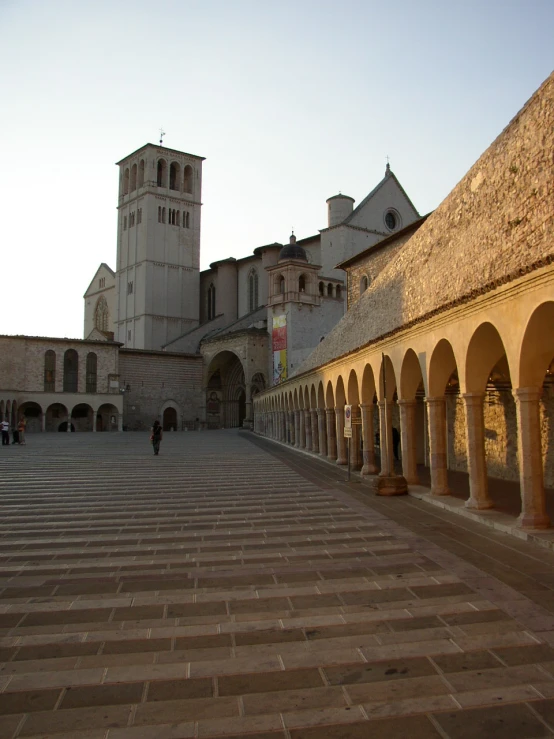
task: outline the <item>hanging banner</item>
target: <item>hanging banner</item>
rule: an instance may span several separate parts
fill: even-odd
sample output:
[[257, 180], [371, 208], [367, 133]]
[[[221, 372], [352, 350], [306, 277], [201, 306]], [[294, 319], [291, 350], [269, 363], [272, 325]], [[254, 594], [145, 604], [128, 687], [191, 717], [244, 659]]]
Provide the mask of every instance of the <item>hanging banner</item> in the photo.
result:
[[273, 365], [273, 385], [283, 383], [287, 378], [287, 338], [286, 315], [273, 316], [272, 337]]

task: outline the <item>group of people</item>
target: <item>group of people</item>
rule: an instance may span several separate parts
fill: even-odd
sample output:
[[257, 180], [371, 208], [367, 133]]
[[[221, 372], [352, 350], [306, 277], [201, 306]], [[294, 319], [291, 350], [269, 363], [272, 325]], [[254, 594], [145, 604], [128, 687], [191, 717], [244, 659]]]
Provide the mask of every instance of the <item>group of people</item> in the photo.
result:
[[[26, 422], [24, 416], [21, 416], [17, 425], [12, 430], [12, 444], [26, 445], [25, 436]], [[2, 440], [2, 446], [10, 446], [10, 424], [6, 417], [0, 424]]]

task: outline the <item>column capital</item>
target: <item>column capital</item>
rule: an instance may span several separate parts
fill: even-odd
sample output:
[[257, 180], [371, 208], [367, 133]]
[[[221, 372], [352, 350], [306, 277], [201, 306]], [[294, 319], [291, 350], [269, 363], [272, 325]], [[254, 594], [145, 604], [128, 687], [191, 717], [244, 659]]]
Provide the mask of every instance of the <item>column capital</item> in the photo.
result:
[[363, 410], [371, 408], [373, 408], [375, 404], [372, 402], [370, 403], [360, 403], [359, 406], [360, 409]]
[[478, 407], [483, 404], [485, 397], [485, 392], [468, 392], [466, 393], [462, 393], [461, 396], [467, 406], [471, 406]]
[[399, 406], [408, 407], [412, 407], [416, 405], [417, 405], [417, 401], [414, 397], [414, 399], [398, 399], [397, 402]]
[[426, 395], [425, 400], [425, 401], [428, 405], [433, 406], [437, 406], [443, 403], [445, 403], [445, 396], [443, 395], [441, 396], [427, 397]]
[[516, 402], [525, 403], [533, 403], [538, 401], [542, 393], [542, 389], [535, 386], [529, 387], [517, 388], [512, 391], [514, 398]]

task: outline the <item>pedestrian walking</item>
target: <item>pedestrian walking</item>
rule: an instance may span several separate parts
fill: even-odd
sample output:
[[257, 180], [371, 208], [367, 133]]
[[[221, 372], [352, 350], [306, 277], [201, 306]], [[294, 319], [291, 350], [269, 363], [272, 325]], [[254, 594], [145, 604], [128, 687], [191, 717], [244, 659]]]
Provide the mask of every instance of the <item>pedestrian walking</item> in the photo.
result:
[[19, 444], [19, 433], [18, 429], [15, 425], [12, 431], [12, 445], [17, 444]]
[[151, 430], [151, 434], [150, 439], [152, 443], [155, 455], [159, 454], [160, 443], [163, 437], [163, 430], [161, 425], [158, 420], [155, 420], [153, 426]]
[[26, 423], [25, 417], [22, 415], [19, 420], [18, 428], [19, 438], [19, 445], [25, 445], [26, 443], [25, 437]]
[[10, 428], [9, 423], [5, 418], [0, 425], [2, 436], [2, 446], [10, 446], [9, 430]]

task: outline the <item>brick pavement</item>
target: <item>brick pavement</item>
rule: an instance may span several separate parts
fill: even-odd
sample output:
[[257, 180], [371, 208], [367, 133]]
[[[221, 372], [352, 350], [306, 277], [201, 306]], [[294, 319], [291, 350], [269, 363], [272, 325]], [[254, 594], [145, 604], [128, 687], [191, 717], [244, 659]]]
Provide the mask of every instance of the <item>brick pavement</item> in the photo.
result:
[[28, 446], [3, 449], [0, 458], [0, 629], [0, 736], [100, 739], [176, 739], [182, 737], [247, 737], [251, 739], [357, 739], [361, 737], [523, 738], [554, 736], [554, 555], [411, 499], [376, 499], [361, 485], [345, 484], [342, 470], [249, 434], [225, 431], [166, 435], [159, 458], [151, 454], [145, 434], [58, 434], [30, 436]]

